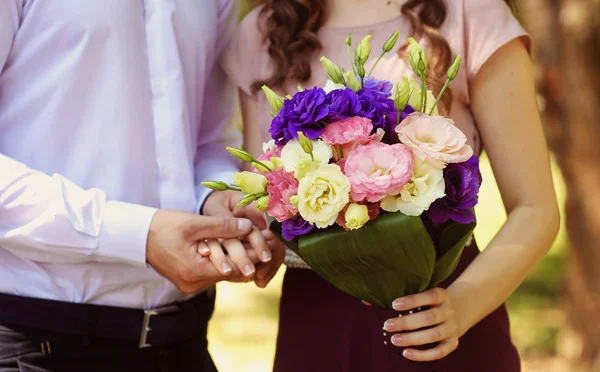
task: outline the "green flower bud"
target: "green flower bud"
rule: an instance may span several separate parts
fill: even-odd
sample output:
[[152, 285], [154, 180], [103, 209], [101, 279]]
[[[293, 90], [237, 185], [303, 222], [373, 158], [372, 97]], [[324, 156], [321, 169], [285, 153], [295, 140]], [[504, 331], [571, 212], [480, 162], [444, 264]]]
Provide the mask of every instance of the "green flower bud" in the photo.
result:
[[357, 74], [362, 78], [364, 78], [366, 74], [366, 72], [364, 66], [365, 65], [360, 64], [358, 65], [357, 66]]
[[310, 154], [312, 154], [313, 150], [313, 145], [311, 141], [301, 132], [298, 132], [298, 138], [301, 146], [305, 153]]
[[347, 71], [344, 75], [346, 79], [347, 87], [356, 92], [361, 89], [361, 87], [360, 83], [356, 77], [352, 72], [353, 71]]
[[298, 92], [300, 92], [304, 91], [304, 87], [303, 89], [302, 85], [299, 84], [297, 87]]
[[278, 95], [268, 87], [264, 85], [263, 84], [262, 89], [268, 101], [275, 113], [279, 113], [282, 107], [284, 102], [283, 98]]
[[372, 37], [371, 35], [367, 35], [362, 39], [357, 48], [356, 55], [357, 53], [357, 58], [361, 65], [364, 65], [368, 59], [370, 55], [371, 50], [370, 41]]
[[420, 44], [412, 37], [409, 40], [409, 60], [412, 70], [420, 77], [424, 77], [427, 73], [427, 59], [424, 51]]
[[345, 44], [349, 47], [352, 45], [352, 41], [351, 34], [349, 34], [345, 40]]
[[402, 111], [406, 106], [409, 100], [411, 91], [409, 81], [407, 77], [403, 77], [402, 82], [397, 84], [397, 86], [394, 98], [394, 103], [395, 107], [398, 112]]
[[229, 187], [225, 182], [219, 181], [208, 181], [200, 183], [203, 185], [203, 186], [216, 191], [224, 191], [229, 189]]
[[384, 44], [382, 48], [384, 53], [390, 52], [394, 47], [397, 41], [399, 34], [399, 32], [397, 31], [393, 33]]
[[257, 200], [257, 196], [254, 194], [247, 194], [249, 195], [245, 195], [237, 204], [238, 207], [244, 207], [249, 205], [255, 201]]
[[457, 56], [447, 72], [447, 79], [451, 81], [455, 79], [458, 73], [461, 64], [462, 58], [461, 56]]
[[344, 79], [342, 70], [335, 64], [325, 57], [323, 56], [320, 60], [324, 68], [327, 75], [330, 80], [337, 84], [346, 84]]
[[254, 159], [251, 154], [243, 150], [235, 148], [230, 147], [226, 147], [227, 151], [235, 157], [245, 162], [252, 162]]
[[261, 211], [264, 212], [266, 212], [267, 211], [270, 198], [269, 195], [264, 195], [257, 200], [256, 208]]
[[409, 100], [407, 104], [408, 104], [414, 108], [416, 110], [420, 112], [421, 108], [420, 85], [417, 85], [416, 81], [414, 79], [410, 79], [409, 82]]
[[268, 182], [265, 176], [252, 172], [245, 171], [243, 172], [236, 172], [234, 175], [234, 184], [240, 188], [243, 193], [248, 194], [262, 194], [266, 193], [266, 187]]

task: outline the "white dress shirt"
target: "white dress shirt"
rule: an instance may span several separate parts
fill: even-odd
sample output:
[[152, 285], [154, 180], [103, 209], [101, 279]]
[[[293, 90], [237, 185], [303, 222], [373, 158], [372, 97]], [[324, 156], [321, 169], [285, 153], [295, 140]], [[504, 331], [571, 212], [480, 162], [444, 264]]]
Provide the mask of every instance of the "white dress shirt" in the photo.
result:
[[235, 88], [220, 69], [217, 60], [235, 26], [237, 14], [233, 0], [0, 0], [0, 292], [30, 297], [138, 308], [152, 308], [186, 298], [173, 285], [147, 265], [145, 256], [147, 233], [156, 208], [177, 209], [195, 213], [209, 192], [199, 184], [205, 179], [229, 179], [238, 166], [225, 151], [225, 146], [240, 146], [241, 134], [228, 124], [235, 99]]

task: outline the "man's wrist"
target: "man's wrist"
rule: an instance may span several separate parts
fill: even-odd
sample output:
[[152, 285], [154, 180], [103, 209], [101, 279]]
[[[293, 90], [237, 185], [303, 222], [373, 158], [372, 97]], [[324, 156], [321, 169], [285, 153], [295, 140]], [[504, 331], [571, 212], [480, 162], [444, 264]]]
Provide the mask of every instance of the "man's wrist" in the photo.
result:
[[118, 262], [127, 263], [137, 265], [146, 265], [146, 247], [151, 224], [158, 209], [145, 206], [114, 201], [109, 201], [104, 212], [103, 221], [100, 230], [98, 247], [95, 253], [97, 261]]

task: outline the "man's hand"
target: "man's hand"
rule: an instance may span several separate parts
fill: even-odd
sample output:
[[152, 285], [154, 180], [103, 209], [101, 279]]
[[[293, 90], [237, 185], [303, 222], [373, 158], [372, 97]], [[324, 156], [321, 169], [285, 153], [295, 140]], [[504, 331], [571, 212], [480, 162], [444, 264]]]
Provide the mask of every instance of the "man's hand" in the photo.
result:
[[[223, 280], [238, 281], [248, 281], [237, 268], [230, 270], [228, 275], [224, 275], [216, 269], [211, 260], [202, 256], [198, 252], [198, 244], [208, 239], [229, 239], [247, 236], [253, 229], [252, 222], [248, 219], [228, 217], [206, 217], [179, 211], [159, 210], [155, 215], [152, 221], [147, 241], [146, 255], [148, 263], [160, 274], [167, 278], [180, 290], [185, 293], [194, 293], [206, 287]], [[259, 262], [253, 254], [255, 260], [249, 259], [251, 264]]]
[[[252, 233], [246, 239], [251, 245], [255, 252], [262, 262], [256, 268], [255, 283], [261, 288], [265, 287], [277, 272], [285, 257], [285, 247], [274, 235], [268, 228], [268, 224], [264, 213], [258, 210], [252, 205], [241, 208], [237, 208], [237, 203], [244, 195], [240, 192], [232, 191], [212, 192], [206, 200], [202, 211], [204, 215], [211, 216], [248, 218], [255, 226]], [[205, 256], [209, 256], [214, 263], [219, 268], [226, 256], [222, 250], [217, 249], [217, 245], [213, 245], [210, 249], [203, 249], [199, 252]], [[238, 247], [238, 252], [241, 244], [239, 241], [231, 242], [227, 241], [222, 244], [228, 251], [230, 258], [232, 254], [227, 247], [232, 245]], [[244, 266], [237, 265], [243, 272]], [[251, 253], [248, 249], [246, 253]]]

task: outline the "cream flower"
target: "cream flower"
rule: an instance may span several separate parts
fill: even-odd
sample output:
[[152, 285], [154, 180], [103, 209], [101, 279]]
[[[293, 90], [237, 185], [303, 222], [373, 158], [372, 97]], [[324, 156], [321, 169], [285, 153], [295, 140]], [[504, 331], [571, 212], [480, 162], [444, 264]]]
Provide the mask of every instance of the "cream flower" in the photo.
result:
[[344, 216], [346, 227], [350, 230], [354, 230], [360, 228], [370, 220], [369, 211], [368, 206], [359, 204], [353, 203], [348, 206]]
[[325, 228], [332, 225], [336, 220], [339, 214], [349, 202], [350, 184], [338, 165], [334, 164], [321, 165], [317, 170], [307, 174], [305, 177], [300, 180], [298, 188], [298, 210], [303, 219], [315, 225], [319, 228]]
[[311, 171], [315, 170], [320, 165], [328, 164], [332, 156], [332, 149], [330, 145], [320, 140], [312, 141], [313, 147], [313, 155], [314, 159], [304, 151], [299, 141], [297, 140], [292, 140], [287, 143], [282, 150], [281, 155], [281, 160], [286, 171], [289, 172], [293, 172], [295, 177], [299, 179]]
[[418, 216], [428, 209], [433, 202], [438, 199], [444, 197], [445, 185], [443, 174], [443, 170], [421, 160], [415, 159], [414, 166], [413, 175], [407, 184], [406, 183], [398, 196], [388, 196], [382, 200], [381, 205], [382, 209], [389, 212], [400, 212], [409, 216]]
[[463, 132], [455, 126], [453, 121], [441, 116], [429, 116], [417, 112], [410, 115], [405, 119], [396, 127], [396, 131], [401, 142], [412, 150], [416, 158], [426, 161], [439, 168], [444, 168], [447, 163], [458, 163], [466, 161], [473, 155], [473, 150], [467, 143], [467, 139]]

